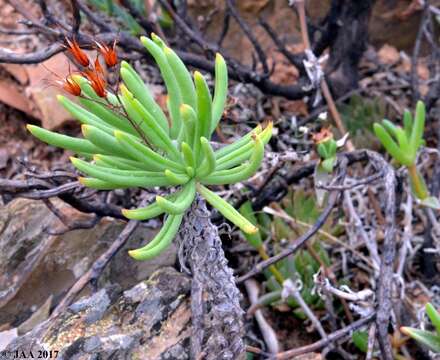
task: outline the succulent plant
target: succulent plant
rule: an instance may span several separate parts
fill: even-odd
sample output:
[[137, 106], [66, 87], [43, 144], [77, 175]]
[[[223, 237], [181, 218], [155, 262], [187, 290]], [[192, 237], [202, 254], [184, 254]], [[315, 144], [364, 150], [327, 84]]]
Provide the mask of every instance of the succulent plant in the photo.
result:
[[337, 143], [334, 139], [332, 132], [328, 128], [323, 128], [319, 133], [315, 134], [313, 138], [315, 143], [317, 152], [320, 157], [319, 167], [326, 173], [332, 173], [336, 162], [336, 158], [337, 148], [338, 147]]
[[[329, 128], [322, 128], [321, 131], [313, 135], [313, 141], [316, 147], [317, 154], [320, 156], [314, 172], [314, 178], [315, 184], [326, 184], [331, 180], [333, 171], [337, 161], [337, 155], [338, 143], [344, 143], [346, 138], [336, 141], [332, 132]], [[327, 192], [326, 190], [316, 186], [315, 191], [318, 206], [323, 206]]]
[[403, 120], [404, 128], [394, 125], [391, 121], [384, 119], [381, 124], [375, 123], [374, 128], [375, 133], [389, 154], [402, 165], [409, 167], [415, 163], [418, 150], [423, 143], [423, 138], [425, 119], [425, 107], [423, 102], [419, 101], [416, 107], [416, 111], [414, 121], [413, 121], [411, 113], [407, 110], [405, 110]]
[[[137, 36], [145, 33], [145, 30], [127, 10], [129, 7], [136, 10], [137, 13], [143, 16], [157, 19], [158, 24], [163, 28], [168, 28], [172, 26], [173, 22], [168, 13], [166, 12], [157, 4], [151, 9], [144, 0], [126, 0], [123, 7], [121, 2], [113, 0], [88, 0], [87, 2], [95, 8], [105, 13], [116, 20], [121, 25], [123, 29], [129, 30], [131, 34]], [[155, 12], [148, 12], [153, 11]]]
[[245, 180], [254, 174], [260, 166], [264, 153], [264, 145], [269, 141], [272, 131], [272, 123], [264, 128], [258, 126], [240, 139], [216, 151], [212, 147], [209, 140], [223, 114], [227, 93], [228, 80], [226, 63], [221, 55], [217, 54], [215, 62], [215, 90], [212, 98], [207, 82], [200, 72], [195, 71], [193, 77], [177, 54], [153, 33], [152, 38], [141, 37], [141, 41], [158, 65], [168, 92], [167, 103], [169, 119], [155, 100], [137, 72], [126, 61], [120, 64], [121, 83], [118, 91], [105, 90], [105, 97], [95, 91], [95, 83], [78, 74], [68, 77], [81, 87], [80, 106], [64, 96], [59, 96], [58, 100], [82, 125], [83, 138], [75, 138], [52, 132], [36, 126], [28, 125], [29, 131], [43, 142], [76, 152], [80, 157], [71, 157], [71, 163], [87, 177], [80, 177], [79, 181], [87, 187], [102, 190], [133, 188], [180, 187], [166, 196], [156, 196], [155, 202], [145, 207], [123, 211], [123, 215], [129, 219], [144, 220], [166, 214], [163, 226], [155, 238], [142, 248], [128, 251], [132, 257], [139, 260], [149, 259], [159, 254], [168, 247], [177, 233], [185, 213], [198, 193], [226, 218], [246, 233], [256, 233], [258, 229], [228, 203], [205, 186], [210, 185], [227, 185]]
[[377, 123], [374, 124], [374, 131], [376, 135], [389, 154], [399, 163], [408, 169], [412, 191], [415, 196], [423, 205], [437, 209], [440, 208], [440, 204], [437, 198], [431, 197], [428, 190], [425, 182], [417, 167], [416, 163], [418, 150], [424, 143], [424, 129], [426, 112], [424, 102], [418, 101], [416, 107], [414, 121], [409, 110], [405, 110], [403, 118], [404, 128], [397, 126], [390, 121], [385, 119], [381, 124]]
[[440, 353], [440, 314], [434, 307], [431, 303], [427, 303], [425, 309], [426, 313], [431, 321], [432, 325], [434, 326], [435, 330], [434, 332], [427, 331], [409, 327], [401, 327], [401, 332], [409, 336], [418, 342], [426, 346], [431, 350], [437, 353]]
[[[321, 264], [330, 265], [328, 254], [324, 247], [320, 245], [319, 241], [315, 241], [311, 247], [320, 260], [319, 262], [306, 250], [300, 250], [297, 254], [289, 256], [270, 266], [267, 270], [263, 271], [267, 280], [265, 284], [266, 292], [257, 301], [257, 306], [275, 306], [284, 303], [293, 309], [294, 314], [301, 319], [306, 319], [305, 315], [294, 298], [290, 297], [286, 299], [282, 299], [283, 284], [287, 278], [295, 282], [301, 281], [301, 295], [306, 303], [314, 308], [322, 308], [323, 304], [318, 294], [314, 293], [313, 289], [315, 286], [313, 277], [319, 270]], [[265, 260], [269, 258], [265, 248], [266, 239], [270, 238], [269, 244], [276, 250], [282, 239], [290, 238], [293, 229], [282, 219], [277, 217], [271, 221], [266, 218], [270, 216], [265, 213], [256, 214], [248, 200], [240, 208], [241, 214], [262, 230], [254, 234], [243, 234], [248, 243], [257, 250], [261, 258]], [[298, 222], [304, 224], [314, 223], [320, 214], [315, 199], [301, 191], [290, 192], [281, 202], [282, 210]]]

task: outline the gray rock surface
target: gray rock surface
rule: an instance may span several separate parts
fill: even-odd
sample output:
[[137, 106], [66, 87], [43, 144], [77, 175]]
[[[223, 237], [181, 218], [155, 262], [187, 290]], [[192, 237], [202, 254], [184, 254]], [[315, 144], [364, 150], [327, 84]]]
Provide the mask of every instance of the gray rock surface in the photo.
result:
[[8, 347], [8, 351], [18, 350], [28, 352], [38, 353], [38, 350], [59, 351], [57, 359], [62, 360], [122, 359], [157, 360], [188, 360], [191, 315], [189, 301], [190, 279], [172, 268], [167, 267], [156, 271], [147, 281], [141, 282], [130, 289], [123, 292], [116, 286], [105, 287], [89, 297], [85, 297], [70, 306], [67, 311], [51, 321], [47, 321], [26, 334], [15, 339]]
[[[56, 230], [62, 229], [62, 224], [47, 208], [42, 201], [23, 199], [17, 199], [0, 208], [0, 329], [4, 330], [18, 326], [26, 320], [52, 296], [54, 306], [77, 280], [110, 245], [116, 238], [124, 226], [124, 222], [112, 219], [104, 218], [94, 228], [71, 231], [62, 235], [50, 236], [45, 229]], [[173, 247], [159, 257], [147, 262], [135, 261], [127, 255], [127, 250], [141, 245], [154, 236], [155, 230], [139, 226], [122, 250], [113, 258], [100, 278], [98, 286], [103, 287], [113, 283], [118, 284], [122, 289], [126, 289], [147, 278], [159, 267], [173, 265], [175, 261], [175, 248]], [[88, 216], [78, 212], [60, 201], [53, 200], [54, 205], [72, 220], [84, 219]], [[87, 288], [83, 294], [87, 294]]]

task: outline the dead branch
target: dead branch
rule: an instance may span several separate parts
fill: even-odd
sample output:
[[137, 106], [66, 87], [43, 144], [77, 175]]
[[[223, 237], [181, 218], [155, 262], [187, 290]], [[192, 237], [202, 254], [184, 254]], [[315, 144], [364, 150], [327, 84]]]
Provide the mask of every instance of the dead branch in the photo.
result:
[[245, 287], [247, 291], [251, 306], [248, 311], [248, 315], [253, 315], [259, 327], [264, 340], [268, 349], [271, 354], [276, 354], [279, 350], [279, 344], [276, 333], [265, 318], [261, 310], [259, 310], [257, 305], [259, 292], [259, 286], [257, 282], [253, 279], [249, 279], [244, 282]]
[[242, 30], [251, 43], [255, 50], [257, 54], [259, 61], [263, 68], [263, 72], [262, 77], [266, 77], [270, 75], [269, 68], [267, 62], [267, 57], [260, 44], [257, 40], [252, 31], [245, 21], [239, 15], [234, 5], [233, 0], [227, 0], [226, 2], [228, 9], [230, 15], [235, 19]]
[[75, 299], [76, 297], [87, 284], [95, 282], [102, 273], [108, 263], [123, 246], [136, 229], [140, 222], [134, 220], [130, 220], [109, 248], [96, 260], [88, 271], [78, 279], [54, 310], [51, 315], [51, 319], [62, 313]]
[[[296, 85], [283, 85], [275, 83], [268, 79], [266, 75], [257, 72], [241, 64], [226, 56], [226, 59], [231, 67], [230, 77], [236, 80], [251, 83], [260, 88], [263, 92], [292, 99], [300, 99], [312, 92], [307, 89], [308, 79], [301, 79]], [[75, 0], [74, 10], [79, 9], [85, 14], [89, 21], [99, 27], [101, 34], [95, 37], [100, 41], [109, 42], [119, 38], [119, 46], [138, 54], [142, 57], [149, 59], [144, 48], [136, 37], [115, 28], [101, 14], [97, 14], [89, 9], [82, 0]], [[0, 51], [0, 62], [22, 64], [39, 63], [64, 50], [60, 44], [56, 43], [45, 49], [24, 55], [17, 54]], [[199, 44], [205, 51], [209, 50], [211, 54], [220, 51], [225, 52], [217, 46], [206, 41], [181, 18], [166, 1], [160, 0], [161, 5], [170, 13], [179, 28], [193, 41]], [[51, 43], [54, 39], [61, 41], [79, 26], [76, 20], [70, 32], [55, 30], [34, 19], [23, 9], [17, 0], [8, 0], [10, 4], [26, 17], [28, 27], [36, 28], [49, 37]], [[192, 66], [213, 73], [214, 69], [213, 63], [204, 56], [180, 50], [178, 54], [187, 65]], [[89, 35], [78, 31], [76, 37], [81, 46], [93, 46], [95, 39]]]
[[377, 332], [377, 338], [382, 355], [384, 360], [393, 360], [393, 355], [388, 333], [388, 327], [392, 309], [392, 297], [391, 299], [393, 280], [393, 268], [396, 249], [395, 248], [395, 234], [396, 230], [395, 226], [396, 206], [396, 177], [393, 169], [384, 159], [380, 154], [368, 150], [368, 156], [375, 169], [384, 171], [383, 184], [385, 189], [384, 194], [384, 211], [386, 216], [385, 231], [385, 235], [383, 244], [382, 257], [380, 267], [379, 283], [377, 291], [377, 314], [376, 318]]

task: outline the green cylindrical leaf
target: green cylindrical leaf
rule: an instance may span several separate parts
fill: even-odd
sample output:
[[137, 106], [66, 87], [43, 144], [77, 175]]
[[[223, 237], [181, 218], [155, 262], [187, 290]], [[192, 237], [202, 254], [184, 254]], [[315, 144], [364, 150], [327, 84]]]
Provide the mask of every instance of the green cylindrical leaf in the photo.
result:
[[155, 257], [159, 255], [168, 248], [171, 244], [178, 231], [183, 218], [183, 214], [179, 215], [169, 215], [165, 221], [164, 225], [160, 232], [157, 234], [155, 239], [153, 239], [151, 243], [154, 243], [154, 246], [148, 246], [134, 250], [129, 251], [130, 256], [137, 260], [148, 260]]
[[440, 336], [427, 331], [408, 327], [401, 327], [401, 332], [409, 336], [418, 342], [426, 346], [433, 351], [440, 354]]
[[89, 141], [84, 139], [80, 139], [56, 133], [37, 126], [31, 125], [26, 125], [27, 129], [31, 132], [31, 134], [47, 144], [58, 147], [73, 151], [77, 153], [86, 153], [91, 154], [103, 151], [97, 147]]
[[207, 200], [207, 202], [217, 209], [222, 215], [243, 231], [250, 234], [258, 232], [258, 228], [256, 227], [250, 222], [228, 203], [216, 194], [201, 184], [197, 184], [197, 189], [200, 194]]
[[64, 108], [76, 119], [83, 124], [91, 125], [111, 135], [114, 129], [114, 128], [90, 112], [78, 105], [73, 102], [67, 98], [61, 95], [58, 95], [57, 98]]
[[80, 103], [89, 111], [98, 117], [106, 123], [110, 128], [118, 129], [131, 134], [139, 138], [139, 135], [135, 128], [130, 124], [129, 120], [123, 117], [122, 114], [118, 114], [115, 110], [112, 111], [109, 106], [100, 102], [83, 98], [80, 98]]
[[179, 153], [169, 137], [165, 131], [157, 124], [152, 116], [141, 104], [138, 100], [134, 99], [132, 102], [134, 109], [141, 115], [144, 122], [151, 130], [151, 134], [150, 139], [160, 139], [160, 143], [164, 144], [164, 149], [168, 153], [170, 157], [177, 159], [181, 159]]
[[168, 159], [167, 159], [131, 137], [127, 134], [119, 131], [115, 131], [114, 135], [118, 143], [119, 143], [126, 148], [134, 159], [146, 165], [149, 169], [154, 170], [164, 171], [168, 168], [178, 171], [185, 171], [185, 169], [182, 165]]
[[168, 200], [165, 198], [160, 196], [156, 196], [156, 202], [160, 208], [162, 208], [166, 212], [173, 215], [183, 214], [189, 206], [190, 206], [194, 199], [196, 192], [195, 184], [194, 179], [183, 186], [182, 191], [177, 195], [173, 201]]
[[111, 190], [128, 188], [130, 186], [126, 186], [94, 178], [86, 177], [79, 177], [78, 180], [81, 184], [89, 188], [95, 189], [98, 190]]
[[164, 210], [158, 206], [156, 202], [154, 202], [154, 203], [148, 206], [142, 208], [134, 209], [124, 209], [123, 208], [122, 213], [126, 218], [136, 220], [147, 220], [160, 215], [160, 214], [164, 213]]
[[163, 143], [162, 139], [156, 136], [155, 135], [153, 130], [148, 123], [144, 121], [143, 115], [135, 108], [134, 104], [135, 100], [133, 94], [129, 91], [125, 85], [121, 84], [120, 87], [121, 92], [120, 99], [125, 111], [130, 119], [132, 124], [137, 127], [142, 134], [143, 134], [142, 139], [146, 138], [149, 146], [152, 145], [156, 148], [161, 149], [166, 151], [167, 145]]
[[405, 110], [403, 116], [403, 120], [404, 128], [407, 138], [410, 139], [411, 134], [413, 125], [412, 116], [410, 111], [406, 109]]
[[125, 158], [133, 158], [131, 153], [126, 149], [119, 145], [114, 136], [108, 134], [100, 129], [93, 126], [87, 125], [82, 125], [81, 128], [84, 137], [99, 148], [103, 149], [106, 153]]
[[194, 169], [196, 165], [194, 154], [192, 149], [186, 142], [182, 142], [181, 147], [182, 154], [186, 165], [191, 167]]
[[210, 131], [212, 115], [212, 100], [209, 88], [204, 77], [200, 72], [196, 71], [194, 74], [194, 79], [197, 97], [197, 117], [200, 129], [199, 136], [210, 137]]
[[254, 150], [248, 164], [241, 165], [231, 169], [225, 170], [216, 171], [202, 180], [204, 184], [212, 185], [216, 185], [229, 184], [239, 182], [247, 179], [256, 173], [263, 159], [264, 153], [264, 147], [261, 141], [257, 135], [255, 141]]
[[206, 138], [202, 137], [200, 140], [202, 150], [204, 154], [204, 159], [200, 166], [197, 170], [197, 175], [200, 179], [207, 176], [214, 172], [216, 168], [216, 161], [214, 152], [209, 142]]
[[230, 144], [223, 147], [215, 152], [216, 158], [218, 160], [236, 150], [249, 143], [252, 143], [252, 139], [253, 135], [257, 135], [257, 134], [261, 133], [262, 129], [261, 125], [258, 125], [257, 127], [242, 137], [238, 140]]
[[[196, 127], [198, 126], [197, 121], [197, 116], [194, 110], [191, 106], [185, 104], [181, 104], [180, 111], [182, 120], [184, 128], [186, 142], [192, 147], [194, 147], [194, 137], [196, 133]], [[194, 154], [195, 158], [198, 154]]]
[[398, 146], [384, 128], [380, 124], [376, 123], [373, 126], [375, 134], [379, 139], [384, 147], [393, 158], [403, 165], [409, 166], [411, 163], [410, 159], [408, 159], [407, 154], [402, 153]]
[[425, 308], [428, 316], [436, 330], [438, 335], [439, 335], [440, 338], [440, 314], [431, 303], [427, 303]]
[[176, 79], [182, 95], [182, 99], [183, 103], [187, 104], [194, 108], [196, 107], [196, 96], [194, 84], [191, 77], [190, 73], [181, 59], [177, 55], [173, 50], [168, 47], [164, 47], [164, 53]]
[[181, 127], [180, 111], [179, 109], [182, 102], [182, 95], [178, 86], [177, 81], [162, 49], [151, 40], [145, 37], [141, 37], [141, 41], [153, 57], [158, 65], [165, 83], [168, 92], [168, 96], [170, 107], [170, 111], [172, 123], [170, 134], [173, 139], [177, 139], [180, 133]]
[[[222, 170], [230, 168], [236, 165], [241, 164], [245, 161], [249, 159], [252, 154], [254, 150], [254, 141], [251, 137], [247, 142], [242, 144], [242, 146], [235, 149], [221, 156], [218, 156], [220, 150], [215, 153], [217, 161], [216, 168], [218, 170]], [[270, 122], [267, 127], [262, 132], [257, 135], [262, 142], [265, 146], [269, 141], [271, 137], [273, 128]]]
[[181, 185], [186, 183], [190, 180], [188, 176], [185, 174], [177, 174], [168, 169], [164, 171], [165, 178], [166, 177], [172, 184], [177, 185]]
[[417, 151], [419, 147], [423, 141], [424, 129], [425, 123], [426, 111], [424, 103], [421, 101], [417, 101], [415, 116], [414, 120], [413, 127], [410, 139], [410, 144], [413, 156], [415, 158]]
[[141, 103], [151, 114], [155, 118], [157, 122], [163, 129], [165, 131], [169, 134], [169, 126], [168, 121], [164, 113], [161, 108], [154, 99], [151, 93], [146, 85], [141, 78], [137, 73], [131, 66], [131, 65], [124, 61], [121, 61], [121, 76], [124, 82], [128, 89]]
[[109, 183], [122, 185], [120, 187], [146, 187], [163, 186], [178, 185], [177, 183], [160, 174], [145, 171], [143, 175], [139, 172], [133, 175], [133, 171], [113, 170], [111, 173], [108, 168], [100, 168], [76, 158], [70, 157], [72, 164], [80, 171], [90, 176]]
[[211, 134], [214, 132], [222, 116], [225, 107], [228, 89], [228, 75], [227, 66], [225, 62], [223, 57], [218, 53], [216, 54], [215, 69], [215, 85], [213, 102], [212, 107], [212, 119], [210, 133]]

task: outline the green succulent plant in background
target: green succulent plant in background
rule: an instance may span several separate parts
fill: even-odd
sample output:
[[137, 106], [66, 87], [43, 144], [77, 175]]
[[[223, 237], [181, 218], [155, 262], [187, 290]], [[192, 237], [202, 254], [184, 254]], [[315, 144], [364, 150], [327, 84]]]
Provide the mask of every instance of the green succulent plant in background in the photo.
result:
[[426, 313], [430, 320], [435, 330], [434, 332], [427, 331], [409, 327], [401, 327], [401, 332], [409, 336], [418, 342], [426, 346], [431, 350], [436, 353], [440, 353], [440, 314], [434, 307], [431, 303], [427, 303], [425, 309]]
[[[322, 128], [321, 131], [313, 135], [313, 139], [319, 159], [314, 172], [314, 178], [315, 184], [326, 184], [331, 180], [333, 171], [337, 161], [337, 155], [338, 143], [344, 143], [344, 139], [342, 139], [337, 142], [334, 138], [332, 131], [328, 128]], [[318, 206], [322, 206], [325, 200], [325, 198], [328, 192], [324, 189], [315, 186], [315, 192]]]
[[[144, 29], [126, 9], [113, 0], [87, 0], [90, 4], [99, 10], [104, 12], [110, 16], [118, 19], [121, 24], [125, 29], [129, 30], [131, 34], [137, 36], [145, 33]], [[172, 20], [167, 12], [160, 8], [160, 11], [157, 17], [157, 21], [162, 28], [167, 28], [172, 26]], [[140, 14], [146, 17], [153, 15], [148, 13], [144, 0], [129, 0], [131, 6]]]
[[130, 219], [145, 220], [164, 214], [166, 215], [163, 226], [155, 238], [144, 247], [128, 252], [132, 257], [139, 260], [146, 260], [158, 255], [168, 247], [177, 233], [186, 210], [190, 207], [197, 193], [229, 220], [246, 233], [256, 233], [258, 229], [228, 203], [205, 186], [210, 185], [227, 185], [245, 180], [254, 174], [262, 162], [265, 144], [269, 141], [272, 131], [271, 123], [263, 129], [260, 125], [237, 141], [214, 152], [209, 140], [223, 114], [227, 94], [228, 80], [226, 63], [221, 55], [217, 54], [215, 62], [215, 87], [213, 98], [203, 74], [196, 71], [193, 77], [176, 53], [153, 33], [152, 38], [141, 37], [141, 41], [159, 66], [168, 93], [167, 102], [169, 120], [137, 72], [126, 62], [122, 62], [120, 68], [121, 84], [117, 92], [107, 91], [104, 99], [96, 95], [88, 79], [75, 74], [71, 78], [80, 85], [82, 93], [79, 99], [81, 106], [62, 96], [57, 99], [82, 125], [83, 138], [75, 138], [52, 132], [36, 126], [28, 125], [29, 131], [39, 139], [51, 145], [74, 151], [80, 156], [70, 158], [73, 165], [87, 177], [80, 177], [79, 181], [87, 187], [102, 190], [122, 189], [136, 187], [143, 188], [166, 187], [179, 189], [166, 196], [156, 196], [155, 202], [145, 207], [123, 211], [124, 216]]
[[323, 169], [322, 170], [328, 173], [332, 173], [337, 159], [336, 155], [337, 151], [337, 144], [335, 140], [331, 136], [331, 138], [326, 139], [318, 144], [317, 145], [317, 151], [320, 157], [320, 162], [319, 166]]
[[408, 170], [412, 191], [414, 195], [423, 205], [437, 209], [440, 209], [440, 204], [437, 198], [430, 196], [425, 182], [417, 167], [416, 163], [418, 150], [424, 143], [424, 129], [426, 112], [424, 102], [418, 101], [416, 108], [414, 119], [408, 109], [404, 113], [403, 120], [404, 128], [394, 125], [390, 120], [383, 120], [381, 124], [377, 123], [374, 124], [374, 131], [376, 135], [389, 154], [400, 164], [406, 167]]
[[[323, 303], [319, 295], [313, 291], [315, 285], [313, 277], [320, 269], [321, 263], [330, 266], [330, 260], [327, 252], [317, 239], [311, 246], [319, 261], [313, 257], [308, 250], [301, 250], [296, 254], [281, 260], [264, 271], [266, 292], [258, 299], [257, 306], [276, 306], [282, 303], [287, 304], [292, 310], [294, 315], [301, 319], [306, 319], [305, 315], [294, 298], [290, 297], [284, 300], [282, 298], [282, 291], [284, 280], [289, 279], [301, 282], [301, 296], [307, 304], [315, 309], [323, 309]], [[282, 239], [289, 239], [292, 234], [292, 228], [282, 219], [278, 217], [271, 219], [267, 213], [255, 213], [249, 200], [241, 206], [240, 213], [262, 230], [254, 234], [243, 234], [248, 243], [257, 250], [263, 260], [269, 258], [265, 248], [264, 241], [272, 235], [271, 244], [275, 249]], [[306, 194], [300, 190], [290, 191], [282, 201], [282, 209], [299, 224], [311, 224], [315, 222], [320, 213], [314, 197]]]

